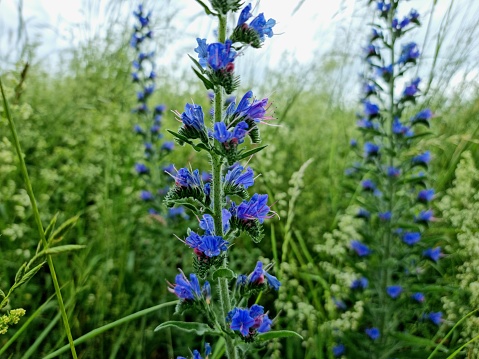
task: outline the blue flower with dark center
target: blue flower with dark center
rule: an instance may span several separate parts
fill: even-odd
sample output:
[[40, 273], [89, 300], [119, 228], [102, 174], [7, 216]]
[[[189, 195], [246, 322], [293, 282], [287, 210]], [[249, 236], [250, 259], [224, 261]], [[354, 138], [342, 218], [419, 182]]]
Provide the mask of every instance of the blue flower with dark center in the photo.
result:
[[238, 330], [244, 336], [249, 336], [249, 329], [255, 324], [255, 320], [250, 315], [248, 309], [235, 308], [233, 309], [234, 313], [231, 319], [230, 329], [234, 330]]
[[397, 117], [395, 117], [393, 121], [392, 129], [393, 133], [397, 135], [401, 135], [405, 137], [412, 137], [414, 134], [413, 130], [410, 127], [403, 125]]
[[[162, 115], [166, 109], [166, 106], [164, 105], [156, 105], [154, 109], [155, 115]], [[156, 121], [156, 118], [155, 119]]]
[[254, 120], [254, 122], [260, 122], [267, 117], [265, 117], [267, 109], [266, 107], [268, 102], [267, 98], [260, 100], [256, 100], [250, 101], [253, 97], [253, 92], [248, 90], [240, 101], [237, 107], [235, 101], [231, 102], [226, 111], [226, 117], [230, 117], [234, 120], [234, 119], [238, 118]]
[[351, 248], [356, 252], [358, 256], [363, 257], [368, 255], [372, 252], [371, 251], [368, 246], [367, 246], [359, 241], [355, 240], [352, 240], [350, 243]]
[[232, 136], [230, 142], [234, 144], [240, 144], [244, 142], [244, 139], [248, 132], [249, 125], [244, 121], [242, 121], [237, 124], [233, 130]]
[[423, 251], [423, 256], [428, 258], [432, 260], [437, 263], [442, 256], [441, 247], [436, 247], [434, 248], [429, 248]]
[[426, 224], [433, 220], [434, 220], [433, 214], [432, 210], [427, 210], [425, 211], [421, 211], [414, 219], [415, 222], [420, 223], [424, 223]]
[[135, 169], [137, 173], [141, 175], [144, 174], [148, 174], [150, 171], [148, 167], [144, 164], [140, 163], [136, 163], [138, 164], [135, 164]]
[[424, 203], [428, 203], [434, 199], [435, 193], [434, 189], [424, 189], [426, 190], [421, 190], [418, 194], [417, 199], [418, 201]]
[[385, 13], [387, 16], [387, 12], [389, 12], [391, 8], [391, 4], [387, 4], [383, 1], [378, 1], [377, 4], [377, 8], [382, 14], [383, 17]]
[[419, 49], [416, 43], [412, 42], [407, 44], [402, 47], [402, 51], [398, 61], [399, 64], [405, 64], [409, 62], [414, 62], [418, 59], [420, 54]]
[[192, 104], [185, 104], [185, 110], [180, 117], [183, 123], [187, 127], [191, 127], [195, 129], [200, 132], [205, 130], [204, 120], [204, 116], [202, 108], [200, 105]]
[[376, 57], [380, 57], [380, 48], [372, 44], [370, 44], [364, 49], [365, 55], [366, 53], [366, 58]]
[[411, 9], [409, 14], [409, 18], [411, 22], [418, 24], [420, 24], [419, 23], [418, 19], [420, 15], [419, 14], [415, 9]]
[[253, 170], [249, 167], [247, 167], [246, 171], [243, 173], [244, 168], [240, 165], [236, 165], [228, 171], [225, 176], [224, 181], [228, 183], [234, 184], [236, 186], [242, 186], [245, 188], [251, 187], [254, 183], [254, 174]]
[[420, 303], [423, 303], [425, 301], [425, 297], [423, 293], [419, 292], [415, 292], [417, 293], [413, 293], [411, 296], [412, 299]]
[[353, 139], [351, 139], [349, 145], [350, 143], [350, 146], [354, 148], [355, 146], [356, 148], [358, 144], [357, 140]]
[[261, 223], [263, 223], [265, 219], [270, 218], [269, 213], [271, 208], [267, 205], [268, 195], [266, 194], [262, 195], [258, 194], [254, 194], [249, 201], [244, 201], [236, 207], [230, 208], [235, 212], [231, 213], [238, 218], [247, 221], [257, 219]]
[[401, 169], [393, 166], [389, 166], [387, 169], [387, 176], [390, 177], [396, 178], [400, 176], [401, 172]]
[[363, 90], [365, 97], [367, 97], [373, 94], [375, 94], [377, 93], [376, 86], [375, 84], [367, 83], [366, 82], [363, 86]]
[[244, 7], [244, 8], [241, 12], [238, 19], [237, 26], [238, 27], [244, 24], [249, 18], [253, 16], [251, 12], [252, 8], [252, 7], [251, 3]]
[[370, 217], [370, 212], [363, 208], [360, 208], [357, 213], [356, 216], [358, 218], [369, 219]]
[[351, 283], [350, 288], [353, 289], [365, 289], [367, 288], [369, 283], [367, 278], [363, 277], [356, 279]]
[[392, 298], [395, 299], [399, 297], [403, 290], [402, 286], [398, 285], [390, 285], [392, 286], [388, 286], [386, 289], [387, 294]]
[[421, 240], [421, 233], [419, 232], [405, 232], [404, 234], [403, 232], [402, 238], [403, 242], [410, 246], [411, 246], [417, 243]]
[[379, 124], [372, 121], [366, 118], [363, 118], [359, 120], [358, 119], [357, 124], [358, 128], [369, 129], [379, 130]]
[[380, 149], [378, 145], [374, 144], [375, 143], [366, 142], [364, 145], [364, 156], [368, 158], [378, 156], [379, 154]]
[[432, 312], [427, 315], [427, 318], [436, 325], [438, 326], [441, 325], [442, 321], [443, 321], [442, 316], [442, 312]]
[[429, 151], [427, 151], [423, 153], [412, 158], [412, 164], [415, 165], [428, 165], [431, 160], [431, 155]]
[[415, 79], [407, 86], [406, 86], [403, 92], [403, 96], [407, 98], [414, 97], [417, 93], [419, 84], [421, 80], [419, 77]]
[[132, 80], [135, 84], [135, 82], [139, 82], [140, 81], [138, 73], [135, 72], [131, 74], [132, 78]]
[[258, 261], [254, 270], [248, 277], [248, 283], [251, 284], [262, 285], [264, 282], [266, 277], [267, 284], [272, 287], [276, 290], [278, 290], [281, 285], [280, 281], [274, 276], [268, 273], [266, 269], [263, 269], [263, 263], [260, 261]]
[[334, 356], [335, 357], [339, 357], [345, 353], [345, 348], [344, 344], [338, 344], [332, 347], [332, 352]]
[[365, 333], [373, 340], [377, 340], [380, 336], [380, 332], [378, 328], [374, 327], [373, 328], [369, 328], [365, 330]]
[[392, 64], [387, 66], [377, 68], [376, 72], [377, 70], [378, 75], [385, 79], [386, 81], [393, 75], [393, 71], [394, 69]]
[[428, 124], [429, 123], [429, 119], [431, 119], [433, 115], [431, 110], [430, 109], [426, 109], [421, 111], [413, 117], [411, 118], [411, 122], [412, 124], [417, 123], [424, 123]]
[[364, 191], [373, 192], [376, 188], [376, 186], [373, 181], [369, 179], [366, 179], [361, 182], [361, 185]]
[[191, 172], [186, 168], [181, 168], [177, 173], [175, 177], [175, 184], [180, 187], [200, 187], [201, 185], [201, 181], [199, 173], [199, 170], [197, 169], [192, 172]]

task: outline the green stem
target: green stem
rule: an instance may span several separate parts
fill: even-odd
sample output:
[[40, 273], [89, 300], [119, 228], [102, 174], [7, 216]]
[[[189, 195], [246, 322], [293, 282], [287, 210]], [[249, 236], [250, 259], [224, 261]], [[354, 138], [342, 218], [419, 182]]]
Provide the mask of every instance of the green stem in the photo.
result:
[[[34, 195], [31, 183], [21, 148], [17, 133], [10, 111], [9, 107], [1, 80], [0, 81], [0, 88], [5, 108], [7, 118], [20, 164], [20, 168], [24, 179], [26, 188], [32, 207], [34, 217], [44, 250], [48, 248], [48, 244], [45, 235], [39, 212]], [[47, 255], [47, 261], [54, 286], [56, 295], [58, 301], [63, 322], [70, 346], [71, 352], [74, 359], [78, 359], [73, 341], [67, 315], [62, 297], [62, 296], [51, 255]]]
[[[223, 158], [215, 153], [211, 154], [212, 172], [213, 211], [213, 215], [215, 228], [215, 234], [218, 236], [223, 236], [222, 213], [222, 209], [224, 197], [221, 179], [223, 167]], [[228, 284], [228, 279], [224, 278], [218, 278], [218, 284], [222, 314], [222, 323], [227, 331], [226, 318], [231, 309], [231, 301]], [[214, 107], [215, 111], [214, 116], [214, 122], [220, 122], [223, 118], [223, 88], [218, 85], [215, 89]], [[225, 339], [227, 357], [230, 359], [236, 359], [238, 358], [233, 339], [228, 334]], [[226, 39], [226, 16], [219, 14], [218, 41], [224, 43]], [[227, 268], [227, 256], [225, 255], [222, 267]]]

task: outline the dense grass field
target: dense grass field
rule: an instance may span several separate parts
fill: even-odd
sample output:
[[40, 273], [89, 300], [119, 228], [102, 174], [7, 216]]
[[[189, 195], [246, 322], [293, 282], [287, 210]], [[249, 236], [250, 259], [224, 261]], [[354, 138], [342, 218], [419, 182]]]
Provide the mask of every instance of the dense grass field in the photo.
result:
[[[191, 255], [174, 235], [183, 237], [187, 227], [198, 228], [197, 218], [187, 211], [188, 216], [168, 217], [166, 210], [158, 215], [147, 212], [151, 205], [139, 199], [146, 182], [135, 170], [135, 164], [143, 160], [143, 144], [133, 129], [138, 117], [131, 111], [136, 105], [136, 90], [131, 80], [132, 51], [127, 16], [116, 23], [125, 24], [124, 32], [104, 34], [80, 44], [63, 57], [56, 72], [35, 56], [35, 45], [19, 42], [15, 55], [0, 54], [6, 59], [0, 66], [0, 75], [38, 205], [41, 222], [46, 229], [54, 218], [56, 233], [51, 244], [65, 250], [51, 253], [73, 339], [87, 336], [75, 346], [79, 358], [176, 358], [204, 345], [200, 337], [171, 328], [155, 333], [155, 327], [167, 320], [194, 320], [193, 312], [174, 316], [175, 296], [166, 289], [180, 269], [192, 271]], [[274, 262], [273, 273], [283, 282], [279, 292], [265, 292], [260, 301], [270, 304], [270, 317], [278, 316], [274, 327], [295, 331], [304, 338], [274, 339], [251, 358], [333, 358], [334, 328], [341, 322], [354, 322], [358, 313], [355, 307], [342, 312], [335, 307], [331, 293], [343, 285], [341, 275], [352, 269], [344, 257], [344, 244], [359, 233], [356, 203], [359, 192], [344, 173], [355, 160], [349, 141], [360, 136], [355, 124], [359, 105], [350, 95], [357, 71], [361, 35], [342, 40], [346, 51], [332, 50], [320, 56], [314, 64], [298, 64], [287, 56], [278, 69], [266, 69], [252, 87], [258, 97], [269, 96], [274, 123], [261, 129], [262, 142], [269, 146], [249, 160], [257, 175], [255, 192], [268, 194], [275, 216], [264, 222], [265, 238], [257, 245], [243, 235], [236, 241], [229, 262], [240, 273], [249, 273], [257, 261]], [[457, 29], [446, 25], [465, 13], [455, 8], [445, 15], [439, 32], [431, 31], [425, 44], [436, 51], [419, 61], [425, 90], [408, 112], [428, 106], [434, 112], [429, 134], [418, 140], [417, 147], [430, 150], [432, 158], [429, 174], [437, 196], [432, 206], [436, 219], [423, 234], [443, 247], [444, 257], [434, 268], [427, 284], [431, 301], [443, 315], [442, 325], [428, 327], [427, 340], [412, 343], [429, 355], [450, 332], [435, 358], [445, 358], [479, 334], [479, 320], [476, 313], [454, 327], [463, 316], [478, 308], [479, 202], [479, 84], [470, 74], [477, 74], [479, 63], [475, 57], [478, 29], [474, 20]], [[43, 248], [8, 122], [5, 103], [0, 100], [0, 289], [6, 294], [18, 278], [19, 268]], [[49, 265], [45, 264], [13, 293], [0, 314], [23, 307], [25, 315], [3, 333], [0, 326], [0, 358], [71, 358]], [[166, 129], [177, 130], [179, 125], [172, 110], [182, 111], [187, 101], [211, 108], [207, 92], [189, 69], [169, 74], [166, 67], [161, 69], [151, 102], [166, 105], [161, 131], [166, 141], [174, 138]], [[158, 164], [159, 169], [170, 164], [180, 167], [207, 168], [208, 162], [201, 152], [177, 145]], [[465, 42], [456, 46], [449, 57], [450, 46], [442, 36], [448, 31], [464, 36]], [[457, 358], [479, 358], [479, 346], [473, 343], [457, 352]], [[219, 344], [210, 358], [222, 358], [224, 344]], [[232, 94], [239, 99], [250, 88], [245, 85]], [[436, 1], [431, 1], [431, 10], [422, 25], [426, 29]], [[158, 38], [160, 44], [174, 39]]]

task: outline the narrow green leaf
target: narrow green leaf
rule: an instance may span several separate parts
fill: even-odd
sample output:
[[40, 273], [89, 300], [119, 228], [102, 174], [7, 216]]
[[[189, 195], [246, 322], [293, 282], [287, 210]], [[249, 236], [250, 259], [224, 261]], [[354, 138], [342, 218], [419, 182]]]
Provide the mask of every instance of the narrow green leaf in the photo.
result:
[[270, 340], [276, 338], [296, 337], [300, 339], [304, 338], [299, 334], [293, 331], [285, 330], [279, 330], [277, 331], [271, 331], [264, 333], [259, 334], [258, 337], [261, 340]]
[[56, 242], [60, 241], [63, 237], [77, 222], [79, 218], [79, 216], [75, 216], [71, 218], [62, 223], [58, 229], [54, 231], [50, 237], [51, 238], [47, 237], [49, 243]]
[[207, 15], [214, 15], [216, 16], [217, 14], [211, 11], [207, 5], [202, 2], [204, 1], [198, 0], [194, 0], [202, 6], [204, 10]]
[[227, 268], [220, 268], [214, 272], [212, 276], [213, 280], [217, 280], [219, 278], [225, 278], [230, 279], [235, 278], [235, 274], [231, 269]]
[[[393, 336], [402, 341], [410, 345], [418, 347], [436, 347], [437, 343], [436, 343], [432, 340], [425, 338], [415, 336], [410, 334], [402, 333], [394, 333]], [[445, 347], [441, 345], [439, 348], [439, 350], [446, 352], [449, 350]]]
[[12, 291], [28, 281], [30, 279], [39, 271], [46, 262], [43, 262], [38, 265], [24, 274], [22, 275], [21, 279], [17, 281], [17, 279], [16, 279], [14, 284], [12, 287]]
[[49, 224], [45, 230], [45, 238], [48, 240], [50, 237], [53, 231], [54, 230], [58, 215], [58, 211], [51, 220]]
[[240, 154], [238, 157], [238, 160], [240, 160], [250, 156], [262, 150], [268, 146], [266, 145], [264, 145], [245, 152]]
[[207, 325], [203, 323], [195, 322], [172, 321], [168, 321], [161, 324], [154, 329], [155, 332], [166, 328], [172, 327], [188, 332], [195, 332], [197, 335], [201, 336], [207, 333], [213, 334], [215, 332]]
[[198, 68], [198, 69], [202, 74], [206, 72], [204, 70], [203, 68], [199, 62], [194, 58], [190, 55], [188, 53], [188, 55], [190, 58], [195, 64]]
[[207, 90], [208, 89], [214, 89], [214, 87], [213, 83], [209, 80], [201, 73], [194, 68], [192, 67], [193, 70], [198, 77], [204, 84]]
[[192, 142], [186, 137], [182, 135], [168, 129], [167, 130], [168, 132], [183, 142], [190, 144], [192, 144]]
[[41, 252], [44, 254], [50, 254], [50, 255], [62, 253], [71, 251], [76, 250], [82, 249], [86, 247], [85, 245], [77, 245], [73, 244], [71, 245], [66, 245], [51, 247], [44, 251]]
[[4, 294], [3, 290], [0, 289], [0, 295], [3, 299], [5, 296], [5, 292]]
[[23, 263], [19, 269], [18, 270], [15, 277], [15, 282], [16, 282], [20, 281], [24, 274], [24, 272], [26, 268], [27, 263]]

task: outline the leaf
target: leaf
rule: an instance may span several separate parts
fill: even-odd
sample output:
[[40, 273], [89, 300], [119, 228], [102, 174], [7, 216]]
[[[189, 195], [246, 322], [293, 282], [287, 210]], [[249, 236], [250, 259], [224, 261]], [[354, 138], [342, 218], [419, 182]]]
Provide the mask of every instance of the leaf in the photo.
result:
[[214, 272], [212, 276], [213, 280], [215, 280], [219, 278], [225, 278], [230, 279], [235, 278], [235, 274], [231, 269], [227, 268], [220, 268]]
[[192, 66], [192, 68], [195, 73], [204, 84], [207, 90], [210, 89], [214, 90], [214, 84], [204, 76], [198, 71], [194, 68]]
[[202, 74], [206, 72], [204, 70], [203, 68], [199, 62], [194, 58], [190, 55], [188, 53], [188, 55], [190, 58], [195, 64], [201, 72]]
[[280, 330], [278, 331], [271, 331], [264, 333], [259, 334], [258, 337], [261, 340], [270, 340], [275, 338], [279, 338], [296, 337], [300, 339], [304, 338], [299, 334], [293, 331], [285, 330]]
[[42, 251], [42, 254], [47, 254], [52, 255], [71, 251], [76, 250], [82, 249], [86, 247], [85, 245], [77, 245], [73, 244], [71, 245], [65, 245], [52, 247]]
[[58, 229], [54, 231], [52, 235], [48, 238], [47, 236], [49, 243], [56, 242], [60, 241], [63, 237], [70, 229], [74, 227], [77, 222], [79, 218], [79, 216], [75, 216], [71, 218], [62, 223]]
[[4, 294], [3, 290], [0, 289], [0, 296], [3, 298], [5, 298], [5, 292]]
[[45, 230], [45, 238], [48, 240], [50, 238], [51, 234], [52, 233], [56, 223], [58, 215], [58, 211], [54, 216]]
[[167, 131], [177, 138], [182, 142], [190, 144], [192, 143], [188, 138], [184, 136], [173, 131], [167, 129]]
[[[434, 347], [438, 344], [432, 340], [420, 337], [415, 336], [410, 334], [402, 333], [395, 333], [391, 335], [393, 336], [402, 341], [403, 341], [409, 345], [411, 345], [421, 347]], [[440, 350], [447, 352], [448, 350], [447, 348], [441, 345], [440, 344], [439, 349]]]
[[20, 281], [24, 274], [25, 268], [26, 270], [27, 263], [23, 263], [19, 269], [18, 270], [15, 277], [15, 282], [16, 282]]
[[166, 328], [172, 327], [188, 332], [194, 332], [198, 335], [201, 336], [207, 333], [214, 333], [214, 331], [207, 325], [203, 323], [195, 322], [172, 321], [168, 321], [161, 324], [154, 329], [155, 332]]
[[19, 287], [33, 277], [42, 267], [46, 262], [43, 262], [41, 263], [29, 271], [25, 273], [19, 281], [18, 282], [16, 278], [14, 285], [12, 287], [11, 292], [13, 292], [13, 290]]
[[206, 14], [209, 15], [213, 15], [217, 16], [217, 14], [212, 12], [209, 8], [207, 8], [209, 7], [200, 0], [194, 0], [198, 3], [203, 7]]
[[238, 160], [240, 160], [250, 156], [262, 150], [268, 146], [266, 145], [264, 145], [245, 152], [241, 154], [238, 156]]

